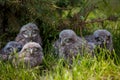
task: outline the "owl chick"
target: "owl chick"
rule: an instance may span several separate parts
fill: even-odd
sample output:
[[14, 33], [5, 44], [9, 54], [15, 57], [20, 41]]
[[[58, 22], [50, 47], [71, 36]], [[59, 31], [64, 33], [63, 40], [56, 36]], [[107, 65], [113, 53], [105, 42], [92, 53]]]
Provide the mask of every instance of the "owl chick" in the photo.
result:
[[42, 63], [43, 57], [43, 53], [42, 48], [38, 43], [34, 42], [29, 42], [25, 44], [20, 52], [18, 56], [18, 62], [25, 62], [23, 63], [27, 66], [34, 67]]
[[110, 32], [106, 30], [104, 30], [100, 29], [102, 30], [97, 30], [92, 34], [94, 35], [87, 36], [85, 37], [88, 42], [92, 42], [97, 46], [102, 47], [100, 48], [105, 48], [111, 51], [113, 50], [112, 36]]
[[73, 57], [76, 57], [80, 52], [80, 55], [82, 55], [87, 52], [89, 52], [89, 50], [88, 45], [86, 40], [81, 38], [77, 36], [75, 32], [72, 30], [69, 29], [61, 31], [59, 35], [59, 39], [54, 43], [54, 48], [58, 50], [56, 50], [58, 53], [59, 57], [62, 57], [66, 59], [69, 59], [71, 63]]
[[16, 41], [22, 43], [24, 45], [28, 42], [32, 41], [30, 42], [36, 42], [40, 44], [41, 45], [42, 45], [42, 41], [40, 35], [39, 34], [39, 30], [37, 26], [33, 23], [29, 23], [25, 25], [20, 29], [20, 31], [15, 40]]
[[8, 42], [4, 48], [0, 51], [1, 58], [4, 60], [8, 60], [8, 58], [11, 54], [16, 52], [16, 53], [20, 52], [22, 48], [22, 44], [18, 42], [14, 41], [9, 41], [11, 42]]

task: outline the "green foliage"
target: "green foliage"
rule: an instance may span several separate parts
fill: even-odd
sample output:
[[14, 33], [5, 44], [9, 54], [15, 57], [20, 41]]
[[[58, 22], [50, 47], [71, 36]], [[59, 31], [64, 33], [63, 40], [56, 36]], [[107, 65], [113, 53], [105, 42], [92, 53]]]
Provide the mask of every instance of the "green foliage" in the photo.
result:
[[[102, 53], [97, 55], [99, 56], [95, 57], [85, 56], [84, 57], [78, 56], [78, 57], [76, 60], [75, 58], [72, 65], [71, 63], [71, 65], [62, 59], [56, 58], [53, 54], [49, 52], [50, 53], [46, 55], [43, 64], [34, 68], [25, 68], [21, 66], [16, 67], [12, 65], [8, 62], [0, 62], [1, 69], [0, 70], [0, 79], [3, 80], [10, 79], [25, 80], [27, 79], [32, 80], [36, 79], [39, 80], [62, 80], [60, 79], [67, 80], [86, 80], [88, 79], [93, 80], [93, 79], [97, 80], [106, 79], [104, 80], [109, 80], [113, 79], [114, 80], [118, 80], [120, 75], [120, 64], [116, 63], [113, 62], [118, 61], [117, 59], [118, 59], [117, 57], [111, 58], [110, 59], [110, 55], [107, 55], [108, 58], [106, 59], [105, 60], [104, 56], [105, 58], [104, 53], [108, 52], [105, 50], [101, 52]], [[115, 54], [112, 55], [116, 56]]]

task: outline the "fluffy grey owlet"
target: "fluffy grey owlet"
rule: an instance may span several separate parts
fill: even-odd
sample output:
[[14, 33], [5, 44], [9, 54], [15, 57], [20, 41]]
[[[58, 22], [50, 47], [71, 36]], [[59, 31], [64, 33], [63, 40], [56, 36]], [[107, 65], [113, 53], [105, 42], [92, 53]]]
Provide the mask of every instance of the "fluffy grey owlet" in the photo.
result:
[[20, 52], [18, 56], [18, 62], [25, 62], [23, 63], [27, 66], [34, 67], [42, 63], [43, 57], [43, 52], [42, 48], [38, 43], [34, 42], [29, 42], [25, 44]]
[[92, 34], [94, 35], [90, 35], [85, 37], [88, 42], [92, 42], [97, 46], [102, 47], [100, 48], [105, 48], [111, 51], [113, 50], [112, 36], [110, 32], [106, 30], [102, 29], [101, 30], [97, 30]]
[[18, 42], [14, 41], [11, 41], [7, 43], [4, 48], [0, 51], [0, 55], [3, 60], [7, 60], [10, 55], [11, 55], [12, 58], [12, 53], [16, 53], [20, 52], [22, 48], [22, 44]]
[[89, 52], [88, 44], [85, 39], [83, 39], [77, 36], [75, 32], [73, 30], [67, 29], [62, 31], [61, 31], [59, 35], [59, 39], [54, 43], [54, 47], [56, 51], [57, 54], [58, 52], [59, 57], [62, 57], [66, 59], [68, 58], [70, 61], [71, 63], [72, 58], [77, 56], [77, 54], [83, 55], [84, 53]]
[[24, 45], [28, 42], [36, 42], [40, 44], [41, 45], [42, 45], [42, 41], [40, 35], [39, 34], [39, 30], [37, 26], [35, 26], [37, 25], [33, 23], [29, 23], [23, 26], [22, 27], [20, 30], [20, 31], [15, 40], [16, 41], [22, 43]]

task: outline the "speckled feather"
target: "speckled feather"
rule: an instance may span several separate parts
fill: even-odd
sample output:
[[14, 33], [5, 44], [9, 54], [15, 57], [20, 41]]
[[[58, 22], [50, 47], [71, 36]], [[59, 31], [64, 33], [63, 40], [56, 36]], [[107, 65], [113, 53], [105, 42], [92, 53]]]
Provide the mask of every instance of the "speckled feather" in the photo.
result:
[[92, 34], [94, 35], [91, 35], [85, 36], [85, 38], [88, 42], [92, 42], [93, 43], [97, 46], [101, 47], [102, 48], [106, 48], [111, 51], [113, 50], [112, 36], [110, 32], [106, 30], [102, 29], [98, 30], [97, 30]]
[[[34, 67], [41, 64], [44, 56], [43, 55], [42, 47], [37, 43], [35, 42], [30, 42], [26, 43], [23, 47], [23, 48], [19, 54], [18, 57], [18, 64], [20, 62], [24, 62], [26, 66]], [[30, 50], [33, 50], [31, 53], [30, 54]], [[34, 49], [36, 50], [37, 48], [37, 51], [34, 51]]]
[[[79, 54], [82, 55], [85, 53], [89, 53], [90, 51], [88, 44], [86, 40], [81, 38], [77, 36], [75, 32], [72, 30], [66, 29], [68, 30], [65, 30], [61, 31], [59, 35], [59, 39], [53, 44], [55, 45], [53, 45], [56, 51], [56, 52], [59, 56], [60, 57], [64, 57], [62, 58], [68, 59], [68, 57], [71, 63], [73, 57], [77, 57], [75, 56]], [[70, 39], [70, 42], [69, 43], [65, 42], [66, 39]]]
[[[40, 44], [41, 46], [42, 44], [42, 40], [39, 34], [39, 30], [37, 26], [33, 23], [29, 23], [23, 26], [21, 27], [23, 28], [21, 28], [19, 33], [15, 39], [15, 41], [22, 43], [24, 45], [28, 42], [36, 42]], [[29, 29], [33, 31], [33, 30], [37, 31], [37, 35], [33, 37], [27, 37], [23, 36], [23, 34], [26, 30], [29, 31]], [[33, 36], [33, 34], [30, 35]], [[28, 34], [28, 33], [27, 32], [27, 34]]]
[[[12, 55], [12, 53], [16, 52], [17, 53], [21, 51], [22, 47], [23, 47], [21, 43], [15, 41], [11, 41], [7, 43], [3, 49], [1, 49], [0, 54], [0, 55], [3, 61], [4, 60], [8, 60], [8, 59], [10, 56], [11, 55]], [[12, 58], [13, 56], [11, 56]]]

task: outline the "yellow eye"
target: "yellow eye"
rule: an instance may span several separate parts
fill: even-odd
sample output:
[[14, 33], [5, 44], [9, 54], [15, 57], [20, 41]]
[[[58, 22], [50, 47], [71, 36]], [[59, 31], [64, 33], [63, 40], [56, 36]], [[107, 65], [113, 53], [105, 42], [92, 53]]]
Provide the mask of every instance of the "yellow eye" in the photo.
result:
[[38, 51], [39, 49], [38, 48], [34, 48], [34, 51]]

